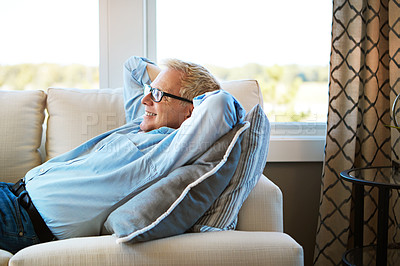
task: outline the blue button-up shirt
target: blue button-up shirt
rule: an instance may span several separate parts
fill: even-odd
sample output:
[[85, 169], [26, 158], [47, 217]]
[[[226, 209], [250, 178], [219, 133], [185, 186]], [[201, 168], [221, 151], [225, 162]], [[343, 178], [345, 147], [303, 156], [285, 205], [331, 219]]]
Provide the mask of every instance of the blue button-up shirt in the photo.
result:
[[146, 67], [149, 62], [146, 58], [132, 57], [124, 64], [124, 95], [126, 119], [127, 123], [121, 127], [102, 134], [84, 143], [71, 151], [56, 157], [29, 171], [25, 176], [26, 188], [35, 206], [52, 232], [57, 238], [62, 239], [79, 236], [96, 235], [100, 234], [104, 212], [123, 198], [128, 194], [158, 177], [166, 175], [173, 170], [190, 162], [205, 151], [220, 137], [225, 134], [237, 123], [242, 120], [245, 113], [243, 108], [231, 95], [224, 91], [218, 91], [204, 94], [194, 99], [194, 109], [191, 117], [186, 120], [178, 130], [164, 127], [146, 133], [140, 131], [139, 127], [144, 111], [141, 101], [143, 97], [143, 84], [150, 82]]

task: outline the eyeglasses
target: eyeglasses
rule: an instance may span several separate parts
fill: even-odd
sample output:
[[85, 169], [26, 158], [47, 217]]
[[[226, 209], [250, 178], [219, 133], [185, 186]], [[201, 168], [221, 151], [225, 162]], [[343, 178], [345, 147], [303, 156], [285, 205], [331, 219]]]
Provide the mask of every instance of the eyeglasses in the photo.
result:
[[171, 94], [164, 92], [156, 88], [154, 88], [147, 84], [145, 84], [144, 87], [144, 95], [151, 93], [151, 99], [155, 102], [160, 102], [164, 96], [170, 97], [176, 99], [184, 101], [191, 103], [193, 103], [191, 100], [184, 98]]

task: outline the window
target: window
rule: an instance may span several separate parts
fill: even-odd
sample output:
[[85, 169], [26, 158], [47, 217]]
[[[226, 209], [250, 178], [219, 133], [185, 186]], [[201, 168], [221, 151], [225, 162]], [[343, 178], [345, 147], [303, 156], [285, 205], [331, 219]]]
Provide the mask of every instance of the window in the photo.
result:
[[182, 0], [170, 0], [168, 1], [157, 1], [156, 15], [157, 27], [157, 59], [175, 57], [192, 61], [205, 65], [221, 80], [249, 79], [257, 79], [263, 92], [264, 108], [272, 122], [325, 122], [327, 114], [331, 16], [331, 1], [311, 0], [264, 1], [252, 0], [243, 1], [221, 0], [186, 1]]
[[53, 87], [99, 88], [99, 4], [97, 0], [89, 0], [85, 1], [75, 0], [62, 1], [42, 0], [31, 1], [27, 0], [17, 0], [13, 1], [0, 1], [0, 33], [2, 37], [0, 44], [0, 89], [22, 90], [29, 89], [45, 89]]
[[[304, 59], [297, 64], [305, 62], [308, 66], [317, 64], [311, 57], [323, 60], [322, 66], [327, 66], [329, 61], [332, 11], [332, 2], [327, 0], [281, 1], [226, 1], [222, 0], [212, 1], [142, 0], [100, 0], [100, 86], [114, 88], [122, 86], [121, 70], [124, 61], [131, 55], [139, 55], [148, 57], [154, 60], [172, 56], [197, 62], [202, 64], [219, 65], [221, 61], [226, 63], [230, 60], [223, 60], [208, 62], [202, 60], [198, 49], [206, 50], [210, 55], [215, 51], [213, 58], [217, 59], [220, 54], [229, 53], [231, 66], [236, 67], [242, 65], [241, 59], [246, 58], [256, 62], [264, 56], [263, 51], [271, 51], [265, 48], [270, 43], [275, 44], [274, 49], [268, 58], [258, 64], [268, 67], [275, 64], [288, 65], [295, 61], [272, 61], [282, 57], [281, 53], [277, 48], [286, 47], [285, 53]], [[268, 162], [281, 162], [322, 161], [323, 157], [325, 137], [325, 122], [318, 122], [314, 117], [313, 120], [304, 122], [272, 122], [272, 134], [269, 149]], [[192, 33], [202, 36], [212, 30], [216, 30], [218, 39], [206, 38], [212, 49], [205, 46], [196, 46], [196, 43], [189, 43], [188, 39]], [[163, 40], [162, 33], [162, 27], [167, 30], [170, 37], [164, 38], [164, 42], [171, 42], [170, 47], [190, 48], [190, 53], [180, 53], [180, 49], [162, 51]], [[215, 17], [219, 18], [214, 25], [195, 30], [196, 13], [201, 15], [201, 20], [206, 24]], [[242, 2], [249, 6], [243, 8], [243, 13], [253, 12], [251, 17], [260, 21], [247, 24], [249, 18], [245, 19], [236, 6]], [[162, 16], [167, 20], [176, 21], [175, 17], [180, 17], [181, 21], [178, 28], [169, 28], [165, 24], [161, 25]], [[234, 18], [243, 24], [232, 21], [224, 21], [223, 15], [231, 13], [231, 9], [236, 14]], [[178, 10], [167, 13], [161, 9], [162, 3], [170, 5]], [[196, 12], [188, 18], [184, 13], [196, 8]], [[184, 24], [194, 25], [188, 31], [182, 31]], [[275, 2], [279, 2], [275, 8], [264, 6]], [[278, 19], [270, 22], [269, 17], [278, 14]], [[328, 89], [326, 84], [321, 93], [327, 95]], [[276, 30], [278, 24], [287, 26], [280, 30]], [[322, 107], [327, 109], [327, 103], [319, 103]], [[259, 39], [264, 35], [268, 37], [266, 41]], [[312, 93], [308, 93], [309, 98], [316, 99]], [[220, 41], [226, 43], [222, 47], [218, 45]], [[287, 38], [289, 28], [292, 38]], [[200, 41], [205, 38], [198, 37], [195, 41]], [[242, 44], [249, 46], [242, 50]], [[228, 26], [237, 25], [238, 29]], [[299, 30], [296, 25], [303, 25]], [[239, 39], [241, 45], [236, 45]], [[325, 51], [319, 53], [319, 48]], [[320, 32], [319, 27], [325, 28]], [[237, 47], [231, 50], [232, 45]], [[269, 25], [274, 26], [268, 30]], [[190, 1], [190, 5], [185, 4]]]
[[265, 1], [251, 0], [243, 1], [221, 0], [217, 1], [209, 0], [198, 1], [170, 0], [168, 1], [156, 1], [156, 54], [158, 60], [170, 57], [175, 57], [199, 63], [208, 67], [220, 80], [255, 79], [259, 81], [264, 100], [264, 108], [271, 122], [272, 133], [268, 161], [322, 161], [325, 139], [326, 122], [328, 106], [328, 85], [330, 50], [332, 11], [332, 1], [310, 0]]

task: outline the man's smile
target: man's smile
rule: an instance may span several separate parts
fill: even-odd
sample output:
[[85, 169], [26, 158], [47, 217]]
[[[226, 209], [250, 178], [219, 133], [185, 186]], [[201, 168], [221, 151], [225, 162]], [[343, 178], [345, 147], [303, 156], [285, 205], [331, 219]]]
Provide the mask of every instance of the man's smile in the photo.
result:
[[156, 114], [154, 113], [150, 113], [152, 112], [145, 111], [145, 116], [156, 116]]

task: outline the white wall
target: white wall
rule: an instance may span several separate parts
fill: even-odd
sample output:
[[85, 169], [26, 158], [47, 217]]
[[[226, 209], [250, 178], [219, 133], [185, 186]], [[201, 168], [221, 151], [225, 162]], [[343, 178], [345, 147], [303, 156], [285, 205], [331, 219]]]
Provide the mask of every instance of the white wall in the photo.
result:
[[122, 87], [123, 83], [122, 78], [122, 72], [123, 64], [127, 58], [133, 55], [143, 56], [147, 56], [145, 34], [145, 0], [99, 0], [100, 46], [100, 62], [99, 66], [100, 78], [100, 88], [111, 88]]

